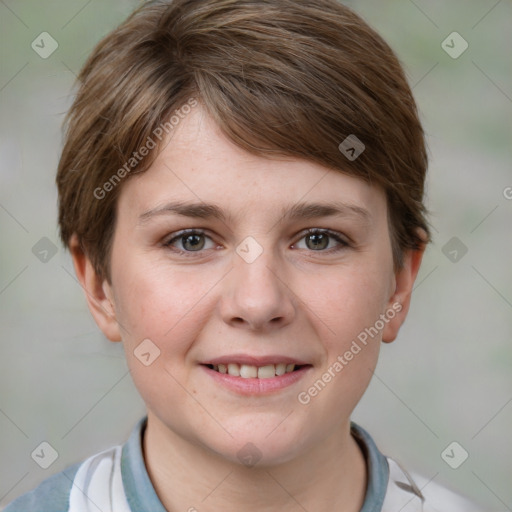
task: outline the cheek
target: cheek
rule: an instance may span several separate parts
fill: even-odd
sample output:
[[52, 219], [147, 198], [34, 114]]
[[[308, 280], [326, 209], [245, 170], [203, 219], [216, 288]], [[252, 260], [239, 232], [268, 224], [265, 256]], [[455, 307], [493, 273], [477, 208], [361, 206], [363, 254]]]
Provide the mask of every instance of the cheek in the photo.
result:
[[[185, 273], [171, 271], [165, 267], [149, 264], [147, 268], [135, 264], [129, 265], [125, 262], [124, 266], [118, 268], [117, 281], [114, 285], [116, 292], [116, 313], [122, 326], [122, 338], [128, 366], [135, 384], [148, 406], [156, 410], [167, 400], [177, 404], [186, 399], [178, 382], [185, 383], [187, 378], [187, 354], [200, 335], [202, 323], [210, 313], [206, 311], [207, 302], [201, 299], [205, 294], [204, 287]], [[193, 389], [189, 384], [186, 389]]]
[[153, 339], [163, 352], [171, 345], [174, 351], [186, 346], [200, 327], [201, 318], [204, 313], [204, 305], [201, 300], [205, 295], [205, 285], [200, 277], [192, 278], [186, 273], [155, 265], [141, 266], [125, 264], [117, 274], [117, 281], [114, 285], [116, 290], [116, 313], [123, 326], [123, 341], [131, 345], [136, 344], [145, 338]]
[[387, 287], [381, 273], [366, 266], [364, 270], [351, 269], [346, 272], [320, 282], [313, 300], [312, 311], [318, 314], [317, 325], [322, 342], [324, 357], [321, 367], [315, 378], [304, 391], [303, 399], [309, 400], [319, 417], [322, 417], [321, 409], [328, 403], [334, 416], [345, 417], [351, 414], [369, 384], [378, 359], [382, 333], [379, 317], [384, 312], [387, 296]]
[[360, 270], [352, 268], [344, 272], [340, 272], [323, 281], [323, 286], [319, 286], [312, 304], [312, 308], [330, 329], [329, 330], [331, 343], [344, 345], [348, 341], [354, 339], [365, 329], [374, 325], [386, 307], [389, 291], [388, 281], [383, 278], [382, 272], [367, 266]]
[[317, 293], [315, 310], [323, 322], [316, 322], [322, 332], [324, 356], [321, 372], [329, 382], [325, 399], [329, 398], [335, 409], [348, 414], [357, 403], [370, 382], [379, 354], [383, 327], [380, 317], [386, 308], [388, 289], [387, 281], [383, 278], [382, 269], [363, 265], [360, 269], [352, 268], [325, 282], [323, 288], [324, 293]]

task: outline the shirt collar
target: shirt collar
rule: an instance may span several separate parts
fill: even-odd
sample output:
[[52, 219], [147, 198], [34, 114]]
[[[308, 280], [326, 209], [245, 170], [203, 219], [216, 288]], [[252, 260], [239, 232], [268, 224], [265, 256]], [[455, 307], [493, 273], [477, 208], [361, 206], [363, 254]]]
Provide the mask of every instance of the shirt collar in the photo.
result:
[[[143, 457], [142, 441], [147, 422], [147, 416], [144, 416], [135, 426], [128, 440], [123, 447], [121, 461], [121, 470], [127, 501], [133, 511], [148, 510], [155, 512], [167, 512], [158, 497], [147, 472]], [[380, 511], [384, 502], [389, 476], [389, 468], [385, 456], [381, 454], [370, 435], [361, 427], [351, 422], [351, 433], [362, 450], [366, 461], [368, 478], [365, 499], [361, 512], [367, 512]]]
[[387, 489], [389, 477], [389, 467], [385, 456], [381, 454], [370, 435], [364, 429], [351, 421], [351, 433], [359, 445], [366, 460], [367, 472], [368, 478], [365, 499], [363, 506], [360, 512], [371, 512], [383, 510], [382, 509]]

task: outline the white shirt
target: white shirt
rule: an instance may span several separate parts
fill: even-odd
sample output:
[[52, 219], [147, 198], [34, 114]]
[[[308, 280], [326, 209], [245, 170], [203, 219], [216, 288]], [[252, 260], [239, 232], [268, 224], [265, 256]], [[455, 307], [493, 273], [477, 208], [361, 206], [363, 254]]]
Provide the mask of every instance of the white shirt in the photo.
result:
[[[22, 496], [7, 506], [4, 512], [99, 512], [166, 512], [149, 478], [145, 465], [142, 450], [142, 440], [147, 418], [140, 419], [126, 443], [103, 451], [45, 480], [38, 488]], [[368, 481], [365, 499], [361, 512], [482, 512], [470, 502], [436, 483], [416, 475], [412, 477], [394, 460], [381, 454], [370, 435], [353, 422], [351, 432], [366, 457]], [[189, 510], [201, 511], [201, 505], [192, 503]]]

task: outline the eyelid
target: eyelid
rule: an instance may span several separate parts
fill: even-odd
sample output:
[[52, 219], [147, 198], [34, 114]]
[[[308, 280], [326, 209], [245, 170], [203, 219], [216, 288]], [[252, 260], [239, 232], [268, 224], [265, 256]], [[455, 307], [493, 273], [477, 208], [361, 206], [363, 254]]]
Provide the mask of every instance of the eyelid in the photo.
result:
[[[162, 246], [169, 248], [173, 246], [171, 245], [181, 238], [187, 235], [192, 234], [203, 235], [208, 238], [214, 242], [212, 236], [208, 235], [207, 231], [203, 229], [199, 228], [189, 228], [181, 230], [172, 233], [164, 238], [162, 242]], [[181, 254], [184, 253], [189, 254], [200, 253], [203, 251], [184, 251], [180, 249], [174, 248], [175, 251]]]
[[[300, 232], [296, 237], [296, 242], [292, 243], [292, 247], [308, 235], [315, 234], [324, 234], [335, 240], [338, 245], [329, 249], [316, 251], [312, 250], [306, 252], [325, 254], [332, 254], [353, 246], [352, 240], [347, 236], [339, 232], [325, 228], [309, 228]], [[207, 249], [201, 249], [197, 251], [186, 251], [172, 246], [172, 244], [189, 234], [202, 235], [214, 242], [213, 237], [209, 235], [207, 230], [200, 228], [186, 228], [172, 233], [161, 242], [163, 247], [168, 248], [179, 255], [183, 255], [186, 257], [192, 257], [203, 254]]]
[[[344, 242], [349, 243], [350, 238], [342, 233], [337, 231], [326, 228], [307, 228], [299, 233], [299, 236], [303, 237], [308, 234], [316, 234], [318, 233], [323, 234], [327, 234], [335, 238], [338, 238]], [[346, 240], [343, 239], [346, 238]]]
[[297, 240], [294, 244], [298, 243], [301, 240], [306, 236], [310, 234], [325, 234], [337, 241], [339, 245], [337, 248], [332, 248], [328, 250], [318, 251], [311, 251], [309, 252], [327, 253], [331, 253], [353, 245], [353, 241], [347, 236], [342, 233], [332, 230], [325, 228], [309, 228], [299, 233]]

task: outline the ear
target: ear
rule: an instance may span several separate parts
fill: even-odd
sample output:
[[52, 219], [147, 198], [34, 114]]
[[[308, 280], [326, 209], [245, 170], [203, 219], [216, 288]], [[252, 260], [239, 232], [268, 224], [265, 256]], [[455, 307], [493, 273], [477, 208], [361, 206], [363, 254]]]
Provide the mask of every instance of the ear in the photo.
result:
[[70, 241], [69, 246], [76, 274], [79, 281], [85, 292], [89, 309], [98, 326], [107, 338], [111, 341], [121, 341], [120, 331], [115, 312], [115, 305], [113, 299], [112, 287], [107, 280], [99, 277], [94, 268], [90, 260], [84, 252], [76, 234], [73, 234]]
[[[395, 340], [401, 326], [405, 321], [409, 308], [413, 286], [420, 267], [421, 263], [426, 247], [426, 243], [422, 243], [420, 250], [409, 250], [404, 253], [403, 267], [399, 270], [395, 272], [394, 280], [395, 284], [395, 290], [389, 300], [386, 311], [390, 312], [393, 311], [396, 313], [394, 317], [387, 315], [389, 319], [384, 328], [382, 338], [383, 342], [389, 343]], [[424, 230], [418, 229], [422, 239], [426, 240], [426, 234]]]

